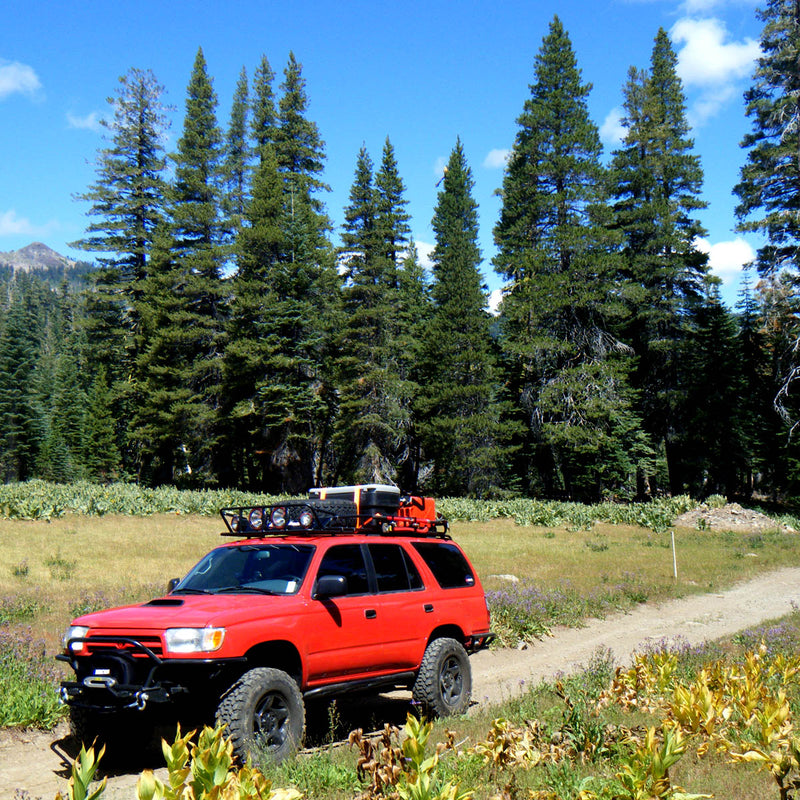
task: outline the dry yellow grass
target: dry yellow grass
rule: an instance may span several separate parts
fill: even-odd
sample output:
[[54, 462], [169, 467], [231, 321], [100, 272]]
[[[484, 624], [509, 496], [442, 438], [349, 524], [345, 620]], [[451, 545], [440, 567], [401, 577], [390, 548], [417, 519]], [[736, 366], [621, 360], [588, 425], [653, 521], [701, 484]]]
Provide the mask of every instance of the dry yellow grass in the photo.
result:
[[[674, 582], [669, 534], [657, 534], [641, 528], [600, 524], [590, 531], [571, 532], [563, 528], [519, 527], [511, 519], [480, 523], [457, 523], [452, 526], [453, 537], [466, 549], [488, 589], [508, 585], [499, 575], [512, 575], [533, 581], [545, 591], [568, 581], [581, 594], [633, 577], [651, 600], [717, 589], [761, 572], [782, 566], [800, 564], [800, 535], [775, 533], [760, 536], [677, 530], [678, 582]], [[31, 597], [43, 610], [31, 621], [35, 634], [44, 635], [49, 646], [55, 647], [78, 602], [94, 594], [115, 603], [144, 599], [162, 592], [169, 578], [182, 576], [204, 553], [221, 541], [222, 522], [217, 518], [168, 514], [146, 517], [66, 517], [50, 521], [0, 521], [0, 597]]]
[[800, 564], [800, 535], [789, 533], [749, 534], [675, 529], [678, 581], [674, 580], [671, 535], [624, 525], [598, 524], [589, 531], [569, 531], [564, 528], [522, 527], [509, 520], [497, 520], [486, 523], [455, 523], [451, 532], [468, 553], [487, 588], [497, 588], [508, 583], [491, 576], [508, 575], [531, 580], [542, 588], [552, 588], [567, 580], [582, 595], [608, 583], [612, 585], [632, 576], [645, 588], [650, 600], [716, 590], [766, 571]]
[[55, 646], [72, 615], [70, 610], [83, 598], [97, 593], [115, 602], [139, 600], [163, 592], [169, 579], [183, 575], [206, 552], [220, 541], [219, 531], [224, 527], [220, 519], [168, 514], [150, 517], [66, 517], [50, 521], [1, 521], [0, 526], [0, 597], [33, 597], [43, 610], [33, 622], [34, 632], [45, 637], [49, 647]]

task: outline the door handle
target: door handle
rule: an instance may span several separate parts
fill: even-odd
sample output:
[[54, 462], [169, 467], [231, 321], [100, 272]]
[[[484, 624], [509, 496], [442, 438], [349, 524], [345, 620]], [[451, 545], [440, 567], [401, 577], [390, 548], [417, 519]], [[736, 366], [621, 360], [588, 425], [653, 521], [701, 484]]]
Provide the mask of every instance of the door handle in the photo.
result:
[[425, 612], [427, 613], [431, 613], [434, 611], [434, 607], [432, 603], [425, 603], [423, 607]]
[[377, 617], [377, 613], [375, 609], [366, 609], [364, 613], [365, 613], [365, 617], [368, 619], [374, 619]]

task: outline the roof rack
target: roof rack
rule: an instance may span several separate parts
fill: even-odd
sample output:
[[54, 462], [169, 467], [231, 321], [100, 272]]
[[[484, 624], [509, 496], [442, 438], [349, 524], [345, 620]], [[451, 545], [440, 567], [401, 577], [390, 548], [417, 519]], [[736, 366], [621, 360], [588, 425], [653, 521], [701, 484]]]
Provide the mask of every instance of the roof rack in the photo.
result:
[[334, 501], [313, 498], [306, 500], [289, 500], [272, 504], [224, 508], [219, 511], [227, 529], [221, 535], [248, 538], [260, 538], [272, 536], [327, 534], [331, 535], [360, 534], [405, 536], [432, 536], [449, 539], [447, 520], [439, 516], [432, 518], [418, 516], [419, 509], [427, 507], [419, 498], [410, 498], [393, 513], [375, 511], [366, 514], [358, 513], [355, 503], [342, 500]]

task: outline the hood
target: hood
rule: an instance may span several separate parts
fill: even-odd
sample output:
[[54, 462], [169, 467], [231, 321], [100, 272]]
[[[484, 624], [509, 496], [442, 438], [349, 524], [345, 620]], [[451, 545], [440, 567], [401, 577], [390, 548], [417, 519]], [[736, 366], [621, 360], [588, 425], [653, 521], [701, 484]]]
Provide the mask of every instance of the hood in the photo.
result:
[[114, 608], [84, 615], [75, 619], [72, 624], [94, 628], [121, 630], [149, 630], [156, 631], [179, 627], [224, 627], [251, 620], [273, 617], [282, 617], [292, 612], [303, 601], [297, 596], [277, 596], [255, 595], [249, 593], [241, 595], [230, 594], [220, 595], [181, 595], [158, 598], [147, 603]]

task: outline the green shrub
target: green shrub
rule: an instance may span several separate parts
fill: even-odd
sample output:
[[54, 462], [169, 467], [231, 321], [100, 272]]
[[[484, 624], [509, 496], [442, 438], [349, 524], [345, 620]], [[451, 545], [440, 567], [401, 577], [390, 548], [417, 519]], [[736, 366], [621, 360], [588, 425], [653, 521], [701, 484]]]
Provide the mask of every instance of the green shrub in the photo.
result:
[[0, 627], [0, 716], [0, 726], [24, 726], [50, 728], [64, 715], [64, 707], [59, 704], [57, 692], [58, 674], [52, 657], [46, 654], [43, 641], [34, 639], [29, 631]]

